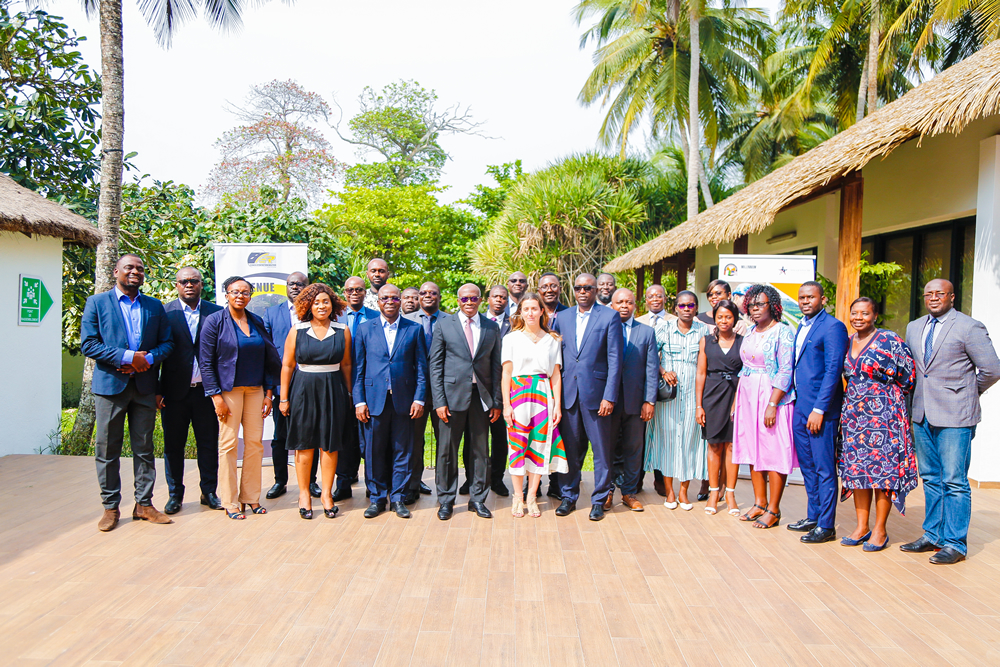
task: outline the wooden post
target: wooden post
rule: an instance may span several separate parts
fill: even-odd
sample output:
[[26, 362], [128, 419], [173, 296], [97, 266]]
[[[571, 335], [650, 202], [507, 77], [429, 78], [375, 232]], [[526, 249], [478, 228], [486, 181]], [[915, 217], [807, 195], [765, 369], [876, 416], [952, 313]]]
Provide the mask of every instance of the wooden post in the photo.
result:
[[638, 308], [644, 310], [645, 278], [645, 267], [640, 267], [635, 270], [636, 276], [636, 295], [635, 295]]
[[749, 239], [747, 233], [734, 240], [733, 250], [733, 254], [748, 254], [748, 243]]
[[653, 266], [653, 276], [651, 285], [654, 284], [662, 284], [662, 273], [664, 260], [656, 262]]
[[687, 277], [690, 266], [692, 262], [690, 251], [686, 250], [677, 255], [677, 292], [688, 289]]
[[863, 202], [863, 178], [859, 175], [847, 180], [841, 190], [839, 230], [836, 317], [849, 326], [850, 305], [859, 295], [860, 264], [862, 240]]

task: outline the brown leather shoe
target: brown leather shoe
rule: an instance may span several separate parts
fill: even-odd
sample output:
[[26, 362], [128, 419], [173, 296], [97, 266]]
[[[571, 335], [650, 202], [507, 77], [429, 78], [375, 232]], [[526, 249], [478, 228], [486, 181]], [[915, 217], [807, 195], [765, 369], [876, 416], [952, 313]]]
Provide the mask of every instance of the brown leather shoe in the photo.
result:
[[98, 529], [103, 532], [108, 532], [114, 529], [118, 524], [120, 517], [120, 511], [116, 508], [114, 509], [105, 509], [103, 514], [98, 524]]
[[152, 506], [144, 506], [136, 504], [132, 514], [132, 520], [144, 520], [156, 524], [172, 524], [173, 520]]
[[644, 507], [642, 503], [638, 499], [635, 495], [623, 495], [623, 504], [627, 507], [632, 511], [639, 512], [644, 511]]
[[603, 504], [603, 509], [606, 511], [611, 511], [613, 506], [614, 490], [611, 490], [608, 495]]

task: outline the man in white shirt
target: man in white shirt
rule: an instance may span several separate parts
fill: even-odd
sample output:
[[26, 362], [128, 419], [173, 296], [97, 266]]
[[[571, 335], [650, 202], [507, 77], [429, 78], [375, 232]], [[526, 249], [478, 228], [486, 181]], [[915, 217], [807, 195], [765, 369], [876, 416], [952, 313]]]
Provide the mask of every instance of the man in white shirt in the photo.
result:
[[507, 283], [508, 300], [506, 310], [508, 316], [513, 315], [520, 300], [527, 291], [528, 285], [528, 280], [526, 275], [522, 272], [516, 271], [509, 276]]
[[655, 329], [658, 324], [665, 323], [677, 319], [675, 315], [669, 313], [666, 309], [667, 302], [665, 289], [662, 285], [654, 284], [647, 288], [645, 294], [646, 313], [636, 318], [636, 320], [644, 324], [651, 326]]

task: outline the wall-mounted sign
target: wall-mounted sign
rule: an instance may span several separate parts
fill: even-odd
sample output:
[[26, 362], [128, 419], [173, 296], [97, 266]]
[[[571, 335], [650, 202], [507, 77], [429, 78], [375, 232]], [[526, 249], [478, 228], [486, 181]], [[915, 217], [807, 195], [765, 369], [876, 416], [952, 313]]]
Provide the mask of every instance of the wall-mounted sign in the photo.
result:
[[24, 326], [38, 326], [53, 304], [52, 299], [40, 277], [24, 274], [20, 274], [19, 279], [19, 297], [18, 324]]

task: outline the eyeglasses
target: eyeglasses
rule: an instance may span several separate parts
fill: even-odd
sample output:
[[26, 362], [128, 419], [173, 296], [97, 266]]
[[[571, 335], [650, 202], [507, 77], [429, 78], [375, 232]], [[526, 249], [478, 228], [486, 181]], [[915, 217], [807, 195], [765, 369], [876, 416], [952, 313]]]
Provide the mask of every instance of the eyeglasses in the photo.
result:
[[677, 304], [677, 308], [686, 310], [689, 309], [695, 309], [697, 308], [697, 304], [691, 303], [684, 303], [682, 304]]
[[202, 280], [200, 279], [180, 279], [176, 281], [178, 285], [191, 286], [201, 284]]
[[361, 293], [365, 292], [365, 288], [361, 287], [356, 287], [354, 288], [344, 288], [345, 295], [346, 294], [357, 293]]
[[287, 282], [287, 286], [292, 287], [304, 287], [308, 284], [304, 282], [294, 281], [289, 281], [291, 282]]
[[923, 295], [924, 299], [930, 299], [934, 298], [941, 299], [953, 293], [951, 292], [933, 291], [931, 292], [925, 292]]
[[768, 301], [758, 301], [750, 304], [749, 309], [761, 308], [766, 308], [770, 305]]
[[573, 288], [575, 292], [579, 292], [583, 291], [588, 292], [596, 290], [596, 287], [592, 285], [575, 285]]
[[559, 283], [549, 283], [545, 285], [540, 285], [538, 289], [543, 292], [554, 291], [559, 291]]
[[242, 296], [245, 298], [250, 298], [252, 295], [252, 291], [246, 290], [231, 290], [226, 293], [234, 297], [238, 296]]
[[458, 301], [462, 303], [477, 303], [481, 301], [481, 296], [468, 296], [466, 297], [458, 297]]
[[378, 300], [383, 303], [397, 303], [401, 301], [400, 296], [386, 296], [384, 297], [379, 297]]
[[428, 290], [424, 290], [419, 292], [420, 297], [421, 296], [438, 296], [440, 292], [436, 291]]

